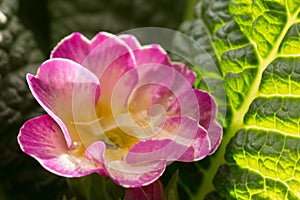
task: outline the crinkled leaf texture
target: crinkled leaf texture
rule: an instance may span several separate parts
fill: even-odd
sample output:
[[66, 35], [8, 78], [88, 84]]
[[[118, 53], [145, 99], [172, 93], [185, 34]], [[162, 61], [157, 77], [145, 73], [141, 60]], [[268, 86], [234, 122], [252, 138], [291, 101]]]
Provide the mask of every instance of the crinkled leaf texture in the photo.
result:
[[185, 2], [184, 0], [154, 0], [150, 1], [146, 0], [131, 1], [117, 0], [110, 1], [104, 0], [72, 0], [74, 1], [66, 0], [48, 0], [48, 10], [51, 18], [50, 27], [51, 43], [55, 44], [63, 37], [73, 32], [78, 31], [91, 38], [98, 32], [102, 30], [108, 31], [114, 33], [119, 33], [123, 31], [137, 27], [153, 27], [151, 26], [160, 27], [177, 28], [181, 22], [183, 18]]
[[203, 180], [195, 195], [190, 195], [191, 198], [200, 199], [231, 199], [300, 199], [300, 104], [300, 2], [295, 0], [271, 0], [267, 1], [261, 0], [252, 1], [248, 0], [201, 0], [196, 9], [197, 15], [196, 20], [184, 23], [182, 27], [185, 32], [189, 34], [212, 55], [222, 74], [227, 96], [230, 113], [227, 117], [232, 119], [225, 127], [225, 134], [219, 150], [215, 157], [211, 157], [211, 164], [207, 169], [203, 169]]
[[[25, 120], [42, 113], [42, 110], [35, 101], [28, 88], [25, 78], [26, 73], [36, 71], [36, 67], [43, 61], [44, 56], [39, 48], [31, 31], [25, 28], [21, 23], [17, 15], [18, 11], [18, 0], [0, 0], [0, 126], [0, 192], [0, 199], [6, 200], [13, 199], [55, 199], [58, 195], [55, 191], [64, 191], [66, 187], [63, 179], [53, 175], [40, 168], [35, 162], [27, 158], [19, 148], [17, 141], [17, 135], [20, 127]], [[45, 191], [47, 191], [47, 197], [45, 197]]]

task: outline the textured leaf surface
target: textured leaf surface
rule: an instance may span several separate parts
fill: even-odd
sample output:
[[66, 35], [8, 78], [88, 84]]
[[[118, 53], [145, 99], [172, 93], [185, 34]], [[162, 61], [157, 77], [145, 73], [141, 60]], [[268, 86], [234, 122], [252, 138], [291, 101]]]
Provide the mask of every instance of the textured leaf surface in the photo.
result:
[[100, 31], [108, 31], [114, 33], [118, 33], [132, 28], [154, 26], [178, 29], [177, 28], [183, 19], [185, 0], [166, 0], [162, 1], [158, 0], [151, 1], [143, 0], [126, 1], [122, 0], [114, 0], [110, 1], [102, 0], [76, 0], [72, 1], [66, 0], [51, 0], [49, 3], [49, 11], [52, 20], [50, 27], [53, 45], [57, 43], [60, 39], [74, 31], [78, 31], [90, 38]]
[[[36, 43], [31, 32], [25, 29], [20, 23], [16, 15], [18, 7], [18, 1], [14, 0], [0, 0], [0, 93], [0, 152], [0, 198], [3, 199], [46, 199], [53, 199], [58, 195], [52, 191], [63, 186], [63, 181], [56, 176], [53, 176], [43, 169], [33, 160], [27, 157], [19, 148], [17, 141], [17, 135], [20, 127], [25, 120], [42, 112], [29, 91], [25, 78], [26, 73], [35, 71], [38, 63], [42, 62], [43, 56]], [[48, 189], [47, 196], [41, 191]]]
[[[190, 196], [196, 199], [222, 199], [300, 199], [300, 193], [299, 186], [300, 182], [300, 127], [300, 69], [299, 26], [300, 20], [299, 13], [300, 2], [295, 0], [286, 1], [240, 0], [225, 1], [219, 0], [202, 0], [196, 8], [197, 16], [195, 20], [187, 23], [195, 28], [189, 30], [189, 34], [202, 45], [208, 48], [208, 52], [214, 57], [223, 77], [229, 107], [232, 115], [230, 123], [225, 128], [225, 135], [219, 150], [215, 156], [211, 158], [211, 165], [206, 169], [201, 169], [204, 175], [203, 182], [199, 185], [198, 194]], [[204, 36], [198, 37], [199, 30], [203, 30]], [[203, 37], [210, 38], [203, 42]]]

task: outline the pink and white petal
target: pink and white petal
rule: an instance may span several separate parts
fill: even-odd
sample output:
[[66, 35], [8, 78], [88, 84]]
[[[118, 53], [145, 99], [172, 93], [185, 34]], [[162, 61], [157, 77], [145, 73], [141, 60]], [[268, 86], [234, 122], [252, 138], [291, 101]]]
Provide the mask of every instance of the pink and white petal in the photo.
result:
[[97, 172], [101, 169], [93, 162], [85, 157], [79, 155], [80, 147], [77, 149], [69, 149], [67, 145], [63, 134], [60, 128], [54, 120], [48, 115], [44, 115], [39, 117], [34, 118], [26, 122], [20, 130], [18, 137], [18, 141], [22, 150], [27, 154], [33, 157], [45, 168], [53, 173], [63, 176], [68, 177], [77, 177], [84, 176], [91, 173]]
[[34, 97], [45, 110], [60, 126], [66, 138], [68, 146], [70, 147], [73, 140], [77, 141], [81, 139], [79, 137], [76, 133], [76, 124], [85, 124], [93, 121], [97, 121], [97, 117], [95, 111], [95, 105], [99, 98], [100, 92], [99, 80], [95, 75], [85, 68], [78, 64], [70, 60], [64, 59], [59, 59], [55, 58], [45, 62], [40, 67], [36, 76], [31, 75], [27, 75], [27, 80], [31, 91]]
[[171, 139], [175, 141], [180, 144], [182, 144], [186, 146], [191, 146], [192, 142], [199, 132], [199, 125], [197, 121], [191, 118], [184, 116], [171, 116], [166, 119], [160, 126], [155, 129], [154, 129], [156, 134], [151, 138], [160, 139]]
[[110, 177], [118, 184], [126, 188], [135, 187], [139, 187], [143, 186], [148, 185], [155, 181], [162, 175], [165, 170], [166, 166], [166, 162], [162, 160], [141, 163], [135, 164], [129, 164], [125, 162], [120, 160], [115, 160], [117, 161], [111, 161], [106, 163], [106, 169], [108, 172]]
[[[209, 142], [211, 147], [209, 154], [212, 154], [216, 150], [220, 143], [222, 138], [222, 127], [216, 122], [217, 112], [217, 105], [213, 98], [206, 92], [196, 89], [192, 89], [194, 90], [189, 90], [184, 93], [177, 98], [175, 102], [170, 108], [168, 114], [171, 115], [179, 115], [186, 116], [199, 121], [200, 126], [204, 128], [208, 133]], [[196, 96], [196, 101], [195, 99]]]
[[174, 161], [191, 162], [203, 159], [205, 157], [210, 153], [211, 148], [209, 139], [205, 130], [200, 127], [196, 136], [193, 140], [191, 146], [186, 146], [175, 141], [170, 139], [153, 139], [142, 141], [134, 145], [130, 150], [125, 160], [129, 163], [136, 163], [148, 161], [154, 161], [159, 159], [166, 160], [168, 164], [172, 163]]
[[205, 141], [207, 133], [202, 127], [199, 127], [197, 121], [192, 120], [188, 118], [180, 117], [171, 117], [166, 120], [160, 130], [156, 135], [152, 136], [152, 139], [141, 141], [132, 146], [126, 158], [127, 163], [136, 163], [148, 161], [165, 160], [169, 163], [177, 160], [188, 161], [193, 161], [208, 154], [210, 151], [210, 146], [207, 146]]
[[206, 92], [196, 89], [194, 89], [196, 95], [197, 95], [199, 107], [200, 107], [200, 117], [199, 124], [204, 128], [207, 130], [209, 139], [210, 141], [211, 149], [209, 154], [211, 154], [215, 152], [221, 141], [223, 133], [223, 131], [222, 127], [218, 124], [216, 120], [217, 116], [217, 112], [218, 108], [216, 103], [212, 96]]
[[[124, 54], [126, 55], [122, 55], [115, 60], [111, 63], [109, 63], [109, 65], [101, 75], [97, 77], [99, 77], [101, 85], [101, 92], [102, 94], [100, 98], [100, 101], [105, 104], [110, 106], [112, 97], [114, 90], [117, 90], [116, 85], [117, 83], [121, 81], [123, 85], [122, 84], [122, 88], [128, 88], [131, 92], [138, 81], [138, 77], [136, 71], [134, 67], [134, 61], [131, 54], [129, 53]], [[127, 77], [123, 77], [126, 75], [127, 73]]]
[[100, 33], [95, 36], [91, 41], [79, 33], [74, 33], [70, 35], [61, 40], [51, 53], [50, 58], [64, 58], [72, 60], [80, 64], [84, 61], [91, 50], [92, 49], [105, 40], [111, 38], [111, 36], [105, 33]]
[[[120, 39], [116, 36], [109, 33], [104, 32], [100, 32], [91, 40], [89, 40], [79, 33], [74, 33], [62, 40], [54, 49], [51, 54], [51, 58], [66, 58], [74, 61], [78, 63], [87, 68], [95, 74], [100, 78], [109, 66], [113, 65], [117, 65], [118, 69], [112, 69], [116, 71], [121, 70], [118, 74], [122, 74], [122, 71], [134, 67], [134, 56], [130, 48], [124, 41]], [[114, 78], [115, 74], [112, 76], [111, 72], [106, 73]]]
[[138, 67], [142, 66], [146, 64], [158, 64], [167, 66], [171, 67], [172, 65], [169, 58], [167, 53], [160, 45], [154, 44], [152, 45], [144, 46], [140, 49], [133, 50], [136, 61], [136, 66]]
[[[134, 112], [137, 113], [143, 110], [149, 110], [151, 106], [155, 104], [159, 104], [163, 106], [167, 110], [174, 103], [175, 97], [179, 96], [187, 90], [192, 90], [191, 84], [189, 82], [186, 77], [175, 69], [171, 67], [164, 65], [153, 63], [145, 64], [137, 68], [137, 72], [140, 80], [131, 96], [130, 103], [133, 103], [135, 106]], [[195, 102], [197, 102], [197, 98], [195, 96]]]
[[[103, 90], [101, 87], [101, 96], [98, 104], [96, 108], [97, 110], [98, 116], [101, 120], [101, 125], [104, 130], [107, 130], [111, 128], [112, 124], [116, 124], [119, 125], [119, 116], [123, 114], [128, 112], [127, 110], [128, 104], [128, 100], [132, 92], [138, 81], [138, 77], [135, 68], [127, 72], [122, 76], [115, 76], [115, 79], [109, 80], [110, 78], [108, 74], [102, 77], [105, 83], [103, 85]], [[117, 69], [115, 73], [118, 73]]]
[[[123, 87], [127, 88], [131, 91], [136, 84], [138, 79], [136, 72], [134, 71], [135, 67], [135, 59], [133, 54], [130, 48], [124, 41], [117, 37], [111, 35], [111, 37], [100, 43], [92, 49], [81, 64], [93, 72], [97, 76], [100, 81], [101, 91], [102, 95], [100, 97], [99, 104], [97, 107], [98, 113], [108, 113], [105, 109], [111, 107], [112, 97], [114, 90], [116, 90], [116, 84], [122, 80], [125, 85]], [[127, 79], [123, 77], [128, 73], [129, 78]], [[128, 102], [125, 97], [123, 102]]]
[[172, 115], [178, 115], [187, 116], [193, 119], [198, 120], [200, 125], [206, 129], [207, 129], [214, 123], [215, 123], [217, 112], [217, 105], [212, 97], [207, 92], [197, 89], [190, 89], [179, 95], [174, 103], [169, 109], [169, 114]]
[[128, 34], [125, 34], [117, 36], [126, 43], [132, 50], [140, 49], [142, 48], [141, 44], [138, 41], [135, 36]]
[[107, 176], [108, 174], [105, 168], [104, 158], [106, 146], [103, 141], [97, 141], [90, 145], [86, 150], [84, 154], [86, 157], [95, 163], [97, 163], [98, 166], [100, 166], [99, 169], [98, 173], [103, 176]]
[[215, 123], [214, 123], [207, 129], [209, 130], [207, 130], [209, 134], [208, 135], [210, 140], [211, 146], [211, 150], [209, 154], [210, 155], [214, 153], [217, 149], [221, 142], [223, 134], [223, 130], [221, 126], [219, 124]]
[[149, 63], [151, 64], [146, 64], [137, 68], [136, 69], [139, 79], [139, 81], [132, 93], [129, 101], [135, 105], [134, 108], [135, 112], [143, 110], [148, 110], [153, 104], [158, 103], [159, 100], [165, 99], [167, 101], [161, 101], [162, 104], [166, 104], [169, 96], [172, 92], [171, 87], [173, 83], [174, 74], [175, 70], [170, 67], [164, 65], [153, 63]]
[[[134, 68], [135, 64], [135, 59], [132, 51], [128, 45], [122, 40], [116, 36], [107, 33], [97, 34], [103, 36], [104, 34], [108, 38], [99, 43], [94, 44], [93, 42], [91, 45], [90, 50], [83, 61], [80, 64], [84, 66], [94, 73], [100, 80], [104, 76], [104, 72], [107, 71], [109, 67], [116, 68], [116, 70], [120, 70], [121, 72], [117, 74], [122, 74], [130, 69]], [[111, 75], [110, 73], [106, 75]]]
[[196, 79], [196, 74], [193, 70], [189, 70], [186, 64], [177, 62], [173, 62], [175, 63], [172, 63], [172, 65], [179, 73], [183, 75], [188, 82], [189, 82], [190, 86], [194, 86], [193, 85]]
[[198, 89], [194, 89], [196, 95], [197, 95], [200, 112], [200, 118], [199, 122], [201, 126], [208, 130], [211, 125], [216, 121], [218, 107], [215, 101], [210, 94], [204, 91]]
[[168, 162], [166, 163], [172, 162], [177, 160], [187, 151], [189, 147], [187, 146], [181, 145], [170, 139], [148, 139], [150, 140], [146, 140], [139, 142], [133, 146], [132, 146], [125, 159], [127, 163], [132, 164], [136, 164], [140, 163], [160, 160], [164, 160]]
[[190, 153], [192, 151], [188, 149], [182, 156], [179, 160], [179, 161], [186, 162], [191, 162], [200, 160], [210, 154], [211, 150], [211, 142], [208, 135], [207, 131], [204, 128], [200, 127], [199, 127], [197, 135], [194, 139], [192, 144], [191, 147], [193, 151], [193, 155], [191, 157]]

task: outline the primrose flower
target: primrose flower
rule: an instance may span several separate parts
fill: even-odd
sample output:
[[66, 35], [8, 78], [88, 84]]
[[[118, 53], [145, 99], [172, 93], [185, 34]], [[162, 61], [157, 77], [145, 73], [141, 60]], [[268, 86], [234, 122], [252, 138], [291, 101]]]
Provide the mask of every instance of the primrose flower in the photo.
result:
[[183, 64], [169, 61], [167, 53], [157, 44], [142, 46], [133, 35], [123, 35], [115, 36], [102, 31], [91, 40], [87, 39], [79, 33], [74, 33], [62, 40], [52, 52], [50, 59], [43, 63], [39, 68], [36, 75], [27, 74], [27, 80], [32, 94], [47, 114], [28, 120], [20, 130], [18, 138], [21, 149], [27, 154], [33, 157], [46, 169], [56, 174], [67, 177], [79, 177], [94, 173], [109, 177], [122, 187], [139, 187], [147, 185], [158, 179], [164, 171], [167, 165], [175, 161], [191, 162], [199, 160], [213, 153], [219, 145], [222, 135], [222, 128], [216, 123], [217, 105], [211, 96], [207, 92], [191, 88], [197, 76]]

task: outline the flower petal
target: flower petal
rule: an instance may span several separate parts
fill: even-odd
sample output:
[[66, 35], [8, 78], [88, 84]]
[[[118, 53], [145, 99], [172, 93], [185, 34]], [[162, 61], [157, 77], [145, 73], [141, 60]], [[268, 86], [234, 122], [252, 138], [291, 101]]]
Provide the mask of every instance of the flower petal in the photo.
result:
[[175, 68], [178, 72], [184, 76], [186, 80], [190, 83], [190, 86], [194, 86], [193, 85], [196, 79], [196, 75], [194, 71], [193, 70], [189, 70], [186, 64], [180, 63], [172, 63], [173, 68]]
[[89, 40], [81, 34], [76, 32], [64, 38], [54, 49], [51, 53], [50, 58], [64, 58], [72, 60], [80, 64], [85, 60], [90, 51], [105, 40], [111, 38], [111, 35], [103, 32], [96, 35], [91, 41]]
[[211, 146], [211, 150], [209, 154], [210, 155], [214, 153], [217, 149], [222, 139], [222, 133], [223, 129], [222, 128], [219, 124], [215, 123], [213, 123], [208, 129], [207, 131], [209, 132], [209, 137]]
[[133, 50], [141, 49], [142, 47], [138, 40], [137, 40], [135, 36], [128, 34], [125, 34], [117, 36], [122, 40]]
[[108, 172], [110, 177], [118, 184], [121, 185], [126, 188], [133, 187], [139, 187], [147, 185], [155, 181], [156, 180], [161, 176], [164, 171], [166, 167], [166, 162], [164, 161], [154, 161], [135, 164], [129, 164], [123, 161], [117, 160], [115, 161], [111, 161], [106, 163], [106, 168]]
[[130, 48], [124, 41], [120, 39], [116, 36], [105, 32], [100, 32], [91, 40], [89, 40], [79, 33], [75, 33], [67, 37], [61, 41], [53, 51], [50, 58], [67, 58], [76, 62], [87, 68], [95, 74], [103, 85], [101, 88], [103, 95], [101, 95], [101, 101], [108, 105], [111, 99], [111, 95], [115, 85], [117, 81], [121, 78], [123, 74], [130, 70], [134, 68], [135, 62], [134, 56]]
[[167, 66], [171, 67], [172, 65], [168, 56], [166, 52], [160, 45], [154, 44], [153, 45], [143, 46], [142, 48], [134, 50], [134, 54], [136, 61], [136, 66], [139, 67], [144, 65], [145, 64], [158, 64]]
[[53, 173], [63, 176], [68, 177], [78, 177], [86, 175], [95, 172], [99, 172], [99, 167], [94, 163], [86, 158], [82, 156], [78, 156], [79, 151], [81, 151], [80, 147], [73, 149], [69, 149], [67, 145], [63, 134], [60, 128], [54, 120], [48, 115], [44, 115], [39, 117], [34, 118], [26, 122], [20, 130], [18, 138], [19, 143], [22, 150], [27, 154], [33, 157], [40, 162], [42, 166]]
[[188, 150], [183, 154], [179, 160], [184, 162], [188, 162], [197, 161], [202, 159], [208, 155], [211, 151], [211, 142], [209, 136], [209, 134], [203, 129], [205, 128], [199, 128], [198, 131], [197, 136], [195, 137], [191, 146], [193, 150], [193, 155], [190, 155], [189, 150]]
[[200, 117], [199, 121], [200, 125], [204, 127], [207, 130], [210, 142], [211, 148], [210, 154], [214, 153], [219, 145], [221, 141], [222, 137], [222, 127], [218, 124], [216, 120], [217, 116], [217, 105], [214, 99], [206, 92], [199, 90], [194, 90], [194, 91], [198, 99], [199, 110], [200, 112]]
[[95, 75], [85, 68], [70, 60], [62, 59], [51, 59], [41, 65], [36, 76], [30, 75], [27, 76], [28, 83], [33, 95], [39, 103], [45, 110], [59, 125], [61, 127], [67, 141], [68, 146], [70, 147], [72, 142], [80, 140], [79, 136], [76, 133], [76, 124], [82, 124], [97, 121], [97, 117], [95, 111], [95, 105], [100, 96], [99, 81]]
[[103, 141], [97, 141], [88, 147], [85, 152], [85, 156], [94, 162], [98, 164], [98, 166], [101, 166], [98, 172], [99, 174], [103, 176], [107, 176], [107, 171], [105, 170], [104, 157], [106, 146]]
[[164, 124], [161, 130], [155, 135], [150, 139], [148, 139], [139, 142], [132, 146], [129, 152], [126, 157], [126, 162], [131, 163], [137, 163], [149, 161], [166, 160], [169, 164], [176, 160], [189, 162], [201, 159], [205, 156], [210, 152], [210, 148], [209, 141], [207, 137], [207, 132], [201, 127], [199, 127], [197, 122], [189, 118], [175, 116], [167, 119]]
[[217, 124], [216, 120], [217, 114], [217, 105], [213, 98], [206, 92], [196, 89], [192, 89], [194, 90], [189, 90], [180, 95], [174, 103], [169, 110], [169, 114], [174, 115], [180, 115], [189, 117], [193, 119], [199, 120], [199, 124], [207, 131], [210, 142], [211, 147], [210, 154], [214, 152], [219, 145], [222, 138], [222, 130], [221, 126]]
[[[80, 64], [88, 69], [101, 78], [108, 67], [112, 65], [117, 65], [118, 69], [116, 70], [126, 71], [126, 69], [134, 67], [134, 57], [130, 48], [124, 41], [120, 39], [116, 36], [106, 32], [100, 32], [91, 40], [89, 40], [79, 33], [75, 33], [65, 38], [56, 46], [52, 52], [51, 58], [66, 58], [74, 61]], [[110, 72], [106, 72], [110, 77], [114, 77]], [[121, 72], [118, 74], [122, 74]]]

